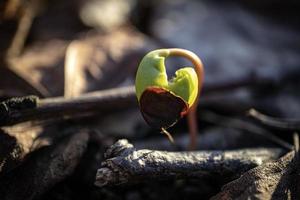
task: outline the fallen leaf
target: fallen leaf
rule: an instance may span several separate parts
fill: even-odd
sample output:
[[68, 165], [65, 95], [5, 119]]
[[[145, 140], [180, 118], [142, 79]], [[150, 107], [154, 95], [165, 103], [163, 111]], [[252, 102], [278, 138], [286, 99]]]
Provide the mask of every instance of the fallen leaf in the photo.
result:
[[297, 195], [297, 184], [295, 181], [299, 175], [297, 175], [297, 166], [295, 160], [293, 160], [294, 156], [294, 152], [290, 152], [281, 158], [276, 161], [267, 163], [250, 170], [241, 176], [240, 178], [229, 183], [224, 186], [223, 187], [220, 193], [213, 197], [212, 200], [217, 200], [240, 199], [259, 199], [263, 200], [268, 199], [278, 200], [285, 199], [297, 199], [299, 196], [299, 192]]

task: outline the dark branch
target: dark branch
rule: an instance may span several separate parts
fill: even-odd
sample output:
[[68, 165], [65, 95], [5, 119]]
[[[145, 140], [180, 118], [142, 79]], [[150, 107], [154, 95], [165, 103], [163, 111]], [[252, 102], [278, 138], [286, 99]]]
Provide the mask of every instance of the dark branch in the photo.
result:
[[189, 177], [198, 178], [208, 174], [213, 175], [219, 175], [229, 177], [241, 175], [242, 173], [267, 161], [278, 158], [284, 152], [279, 149], [250, 149], [231, 151], [205, 151], [183, 152], [176, 152], [156, 151], [144, 149], [142, 150], [137, 150], [126, 140], [120, 140], [110, 147], [105, 154], [106, 160], [102, 163], [102, 167], [97, 172], [95, 185], [99, 186], [112, 185], [116, 185], [129, 182], [136, 182], [151, 179], [181, 178], [187, 178]]
[[42, 99], [37, 98], [39, 97], [31, 97], [30, 105], [28, 102], [28, 97], [17, 98], [17, 99], [14, 98], [4, 102], [0, 103], [0, 126], [11, 125], [22, 122], [32, 120], [38, 120], [68, 115], [79, 115], [93, 113], [101, 111], [116, 111], [123, 108], [128, 108], [136, 105], [135, 91], [133, 87], [125, 87], [121, 88], [99, 91], [100, 92], [89, 93], [73, 99], [68, 99], [61, 97]]
[[292, 150], [293, 146], [270, 132], [250, 122], [235, 118], [228, 117], [226, 116], [222, 116], [212, 112], [206, 111], [207, 112], [202, 112], [202, 113], [199, 117], [201, 120], [226, 127], [238, 129], [246, 131], [250, 133], [256, 134], [262, 136], [267, 139], [273, 142], [273, 143], [285, 148], [288, 150]]
[[248, 113], [250, 116], [259, 121], [263, 124], [268, 126], [291, 131], [300, 130], [300, 120], [298, 119], [285, 119], [272, 117], [261, 113], [254, 109], [250, 109]]
[[[36, 102], [37, 106], [33, 108], [29, 107], [17, 110], [18, 109], [9, 109], [4, 112], [1, 108], [1, 102], [0, 105], [0, 126], [11, 125], [26, 121], [53, 118], [66, 115], [72, 116], [85, 115], [99, 113], [99, 111], [111, 111], [129, 108], [137, 105], [135, 94], [134, 86], [128, 86], [130, 87], [117, 88], [105, 90], [84, 94], [76, 98], [68, 99], [61, 97], [41, 99], [36, 98]], [[226, 81], [219, 83], [205, 84], [203, 90], [203, 94], [207, 94], [211, 92], [221, 92], [248, 86], [259, 87], [264, 85], [277, 84], [292, 75], [298, 74], [294, 67], [287, 70], [284, 67], [284, 71], [266, 78], [264, 71], [258, 71], [252, 75], [237, 79]], [[205, 104], [204, 97], [199, 105]]]

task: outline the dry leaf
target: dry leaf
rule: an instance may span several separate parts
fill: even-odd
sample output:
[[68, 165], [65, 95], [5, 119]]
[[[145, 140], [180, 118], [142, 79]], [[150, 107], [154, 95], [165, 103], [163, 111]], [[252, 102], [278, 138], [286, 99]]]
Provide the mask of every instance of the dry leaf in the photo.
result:
[[238, 179], [227, 184], [228, 185], [223, 186], [222, 191], [212, 198], [212, 200], [217, 200], [240, 199], [259, 199], [263, 200], [270, 199], [276, 200], [287, 199], [297, 199], [299, 196], [299, 192], [297, 196], [297, 183], [294, 181], [297, 180], [297, 162], [293, 162], [294, 152], [290, 152], [278, 160], [276, 161], [267, 163], [250, 170], [244, 174]]
[[85, 87], [87, 85], [85, 75], [83, 70], [82, 70], [84, 66], [83, 65], [89, 61], [92, 51], [92, 47], [83, 42], [77, 41], [73, 41], [68, 47], [66, 53], [65, 63], [64, 70], [65, 79], [64, 86], [64, 97], [69, 98], [78, 96], [85, 91]]
[[[48, 42], [43, 42], [37, 43], [30, 47], [19, 57], [11, 60], [14, 72], [28, 82], [41, 93], [39, 96], [62, 96], [65, 90], [67, 96], [77, 96], [85, 92], [114, 87], [125, 82], [133, 83], [133, 77], [135, 70], [142, 55], [146, 52], [145, 47], [145, 42], [146, 38], [137, 32], [129, 28], [123, 28], [109, 34], [91, 33], [87, 33], [86, 36], [80, 38], [70, 45], [66, 55], [65, 66], [66, 75], [64, 75], [64, 61], [68, 42], [61, 40], [52, 40]], [[10, 88], [2, 88], [2, 94], [5, 95]], [[9, 80], [11, 85], [15, 84], [12, 80]], [[24, 95], [33, 93], [28, 91]], [[130, 76], [132, 81], [128, 81]]]

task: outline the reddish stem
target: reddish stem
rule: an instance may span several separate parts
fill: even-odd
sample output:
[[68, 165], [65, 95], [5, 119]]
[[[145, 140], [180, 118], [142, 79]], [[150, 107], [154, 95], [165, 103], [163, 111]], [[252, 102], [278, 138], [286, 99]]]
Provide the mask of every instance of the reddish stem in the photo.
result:
[[198, 79], [198, 93], [196, 99], [194, 103], [189, 110], [188, 116], [187, 117], [189, 129], [190, 139], [189, 149], [191, 150], [195, 150], [197, 146], [197, 140], [198, 130], [197, 119], [196, 115], [198, 102], [200, 93], [202, 88], [204, 77], [204, 70], [203, 65], [200, 59], [197, 55], [190, 51], [183, 49], [175, 48], [171, 48], [167, 50], [171, 51], [170, 52], [170, 56], [180, 56], [185, 58], [192, 62], [193, 65], [195, 69]]

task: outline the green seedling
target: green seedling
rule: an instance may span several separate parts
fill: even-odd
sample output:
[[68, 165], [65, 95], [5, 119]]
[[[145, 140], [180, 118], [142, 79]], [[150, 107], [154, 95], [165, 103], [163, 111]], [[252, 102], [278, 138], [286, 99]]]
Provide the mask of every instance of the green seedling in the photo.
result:
[[[136, 94], [138, 99], [141, 112], [146, 122], [151, 126], [157, 129], [159, 129], [168, 136], [171, 141], [173, 141], [172, 136], [165, 130], [173, 125], [188, 113], [188, 118], [191, 136], [191, 148], [194, 148], [196, 144], [196, 139], [197, 127], [195, 118], [196, 106], [202, 84], [203, 76], [203, 68], [200, 59], [192, 52], [182, 49], [161, 49], [152, 51], [143, 58], [140, 64], [137, 72], [135, 85], [136, 87]], [[181, 56], [187, 58], [193, 63], [194, 67], [185, 67], [180, 69], [175, 72], [175, 76], [169, 80], [166, 72], [165, 59], [170, 56]]]

